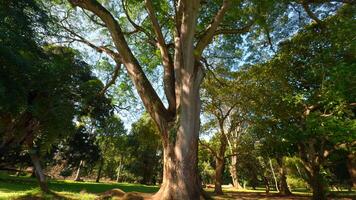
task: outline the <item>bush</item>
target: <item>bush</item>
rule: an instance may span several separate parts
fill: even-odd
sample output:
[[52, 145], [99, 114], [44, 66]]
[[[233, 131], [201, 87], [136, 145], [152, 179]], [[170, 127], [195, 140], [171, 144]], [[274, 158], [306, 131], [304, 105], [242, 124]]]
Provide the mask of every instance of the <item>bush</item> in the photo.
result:
[[295, 177], [291, 176], [287, 176], [287, 182], [289, 186], [292, 190], [299, 188], [307, 188], [309, 187], [306, 181], [300, 178]]

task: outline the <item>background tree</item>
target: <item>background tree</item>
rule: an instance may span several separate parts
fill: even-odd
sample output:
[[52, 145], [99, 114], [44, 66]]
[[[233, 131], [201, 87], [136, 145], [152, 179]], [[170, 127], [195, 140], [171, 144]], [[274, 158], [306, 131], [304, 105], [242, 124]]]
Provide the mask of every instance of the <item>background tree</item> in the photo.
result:
[[255, 124], [266, 125], [258, 131], [264, 131], [268, 134], [273, 134], [298, 147], [298, 152], [307, 174], [307, 180], [313, 190], [313, 199], [325, 199], [327, 187], [325, 177], [321, 174], [325, 164], [330, 155], [339, 148], [348, 149], [352, 156], [355, 137], [353, 133], [355, 128], [353, 98], [354, 94], [353, 89], [354, 81], [351, 77], [355, 76], [354, 63], [355, 58], [352, 54], [354, 47], [351, 40], [344, 39], [343, 35], [353, 35], [351, 21], [353, 15], [354, 5], [348, 5], [341, 8], [336, 15], [327, 19], [322, 24], [313, 24], [304, 29], [292, 39], [283, 43], [279, 52], [275, 58], [265, 64], [248, 69], [250, 75], [246, 82], [249, 90], [253, 89], [256, 95], [262, 95], [254, 100], [255, 107], [254, 111], [259, 121]]
[[128, 135], [128, 149], [130, 157], [131, 163], [130, 161], [129, 171], [135, 175], [139, 177], [138, 181], [143, 184], [156, 184], [160, 180], [162, 168], [161, 167], [162, 156], [162, 152], [160, 140], [160, 136], [156, 127], [154, 123], [148, 114], [144, 114], [139, 120], [132, 125], [131, 134]]
[[38, 31], [43, 30], [47, 35], [50, 29], [49, 18], [35, 1], [4, 1], [1, 5], [1, 38], [0, 43], [1, 47], [0, 54], [0, 100], [1, 104], [0, 111], [0, 154], [5, 153], [3, 149], [21, 145], [29, 154], [33, 164], [42, 190], [48, 191], [41, 165], [39, 156], [46, 151], [55, 143], [75, 130], [73, 121], [74, 117], [93, 112], [92, 117], [103, 117], [98, 110], [100, 106], [106, 105], [106, 114], [111, 109], [109, 100], [105, 97], [96, 95], [103, 86], [101, 82], [91, 74], [89, 66], [80, 60], [75, 51], [64, 47], [45, 45]]
[[96, 142], [100, 150], [100, 156], [99, 167], [96, 182], [99, 182], [101, 175], [102, 171], [112, 179], [116, 175], [118, 179], [119, 174], [114, 171], [121, 167], [120, 163], [128, 150], [124, 147], [127, 145], [126, 132], [122, 121], [118, 116], [112, 115], [114, 116], [109, 117], [95, 130], [96, 134]]
[[[233, 166], [229, 166], [232, 173], [233, 183], [236, 188], [239, 187], [238, 178], [236, 170], [237, 154], [236, 150], [237, 140], [239, 133], [241, 131], [244, 124], [242, 109], [239, 105], [240, 98], [239, 97], [239, 93], [236, 81], [233, 80], [237, 77], [234, 73], [228, 71], [227, 67], [218, 67], [213, 71], [205, 76], [207, 77], [203, 83], [202, 101], [203, 103], [203, 111], [209, 121], [205, 125], [205, 129], [215, 132], [214, 139], [218, 139], [212, 146], [202, 140], [200, 143], [203, 148], [207, 148], [212, 154], [215, 159], [215, 183], [214, 192], [217, 194], [222, 194], [223, 174], [225, 166], [225, 159], [231, 157], [232, 163]], [[218, 129], [215, 131], [215, 126]]]

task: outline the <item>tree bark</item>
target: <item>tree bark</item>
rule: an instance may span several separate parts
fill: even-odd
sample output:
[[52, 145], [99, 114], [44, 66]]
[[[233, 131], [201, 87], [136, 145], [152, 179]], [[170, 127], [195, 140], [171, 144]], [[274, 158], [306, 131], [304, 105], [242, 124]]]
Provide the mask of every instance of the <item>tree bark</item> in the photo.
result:
[[276, 191], [279, 192], [278, 183], [277, 179], [276, 178], [276, 177], [272, 163], [272, 161], [269, 157], [269, 162], [273, 177], [275, 184]]
[[116, 182], [119, 182], [121, 173], [122, 163], [122, 157], [120, 157], [118, 169], [117, 167], [117, 175]]
[[81, 180], [80, 175], [81, 169], [83, 164], [83, 160], [81, 160], [78, 167], [75, 179], [73, 180], [77, 181], [80, 181]]
[[[200, 180], [198, 176], [197, 167], [195, 163], [197, 162], [197, 153], [194, 149], [189, 149], [189, 145], [185, 148], [178, 146], [173, 146], [169, 145], [164, 148], [164, 155], [163, 178], [163, 182], [161, 186], [159, 191], [154, 195], [153, 199], [165, 199], [169, 200], [188, 199], [192, 200], [200, 198], [201, 187]], [[185, 154], [178, 153], [182, 151], [189, 151]], [[190, 144], [192, 148], [194, 144]]]
[[352, 186], [356, 191], [356, 158], [355, 153], [350, 153], [347, 157], [347, 165], [348, 171], [352, 182]]
[[30, 153], [30, 157], [32, 162], [34, 166], [34, 168], [35, 174], [41, 190], [46, 193], [50, 192], [49, 191], [48, 186], [46, 180], [46, 178], [44, 174], [41, 166], [39, 157], [35, 154], [34, 153]]
[[222, 195], [223, 193], [222, 189], [223, 179], [224, 161], [224, 159], [222, 158], [215, 158], [216, 165], [215, 170], [215, 182], [214, 193], [217, 194]]
[[234, 188], [239, 189], [241, 189], [242, 188], [239, 182], [237, 171], [237, 155], [234, 155], [232, 156], [231, 157], [230, 174], [232, 178]]
[[100, 180], [101, 174], [104, 161], [103, 158], [101, 158], [99, 166], [99, 168], [96, 180], [97, 184]]
[[310, 181], [310, 184], [313, 191], [312, 198], [312, 200], [327, 200], [326, 193], [326, 189], [323, 182], [323, 178], [321, 173], [320, 172], [320, 167], [318, 166], [314, 166], [310, 174], [311, 176], [309, 177]]
[[269, 194], [270, 188], [269, 183], [267, 177], [264, 176], [263, 179], [265, 187], [266, 194]]
[[225, 162], [225, 158], [224, 160], [227, 144], [227, 139], [224, 130], [224, 121], [222, 120], [219, 121], [220, 131], [220, 136], [219, 141], [220, 139], [220, 144], [219, 149], [216, 156], [215, 157], [216, 164], [215, 173], [215, 182], [214, 193], [217, 194], [223, 194], [222, 188], [223, 180], [222, 175], [223, 177], [223, 173]]
[[283, 159], [284, 158], [280, 157], [276, 159], [279, 166], [279, 194], [284, 195], [290, 195], [292, 194], [290, 190], [289, 189], [287, 182], [286, 173], [285, 167], [283, 163]]
[[320, 173], [322, 162], [323, 164], [324, 159], [323, 155], [321, 155], [320, 151], [316, 151], [316, 140], [311, 140], [306, 143], [302, 143], [298, 144], [300, 157], [304, 165], [305, 170], [308, 177], [308, 182], [313, 191], [312, 199], [315, 200], [327, 200], [326, 195], [327, 191], [324, 182], [322, 174]]

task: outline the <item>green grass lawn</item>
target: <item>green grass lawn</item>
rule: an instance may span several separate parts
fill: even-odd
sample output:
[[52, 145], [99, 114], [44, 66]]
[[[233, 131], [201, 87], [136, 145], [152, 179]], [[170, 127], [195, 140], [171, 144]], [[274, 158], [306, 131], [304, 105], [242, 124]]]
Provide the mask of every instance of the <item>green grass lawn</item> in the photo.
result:
[[[56, 199], [87, 200], [91, 200], [97, 198], [100, 193], [116, 188], [118, 188], [126, 192], [130, 192], [153, 193], [157, 192], [159, 188], [156, 186], [150, 186], [138, 184], [124, 183], [106, 183], [84, 182], [78, 182], [67, 180], [48, 180], [49, 187], [53, 194], [42, 194], [38, 186], [35, 178], [25, 177], [17, 177], [6, 174], [0, 174], [0, 200], [17, 199], [23, 200], [26, 199]], [[293, 191], [293, 197], [291, 198], [279, 197], [274, 190], [270, 192], [271, 196], [265, 198], [264, 193], [264, 188], [259, 188], [256, 190], [249, 190], [249, 189], [237, 191], [233, 189], [224, 189], [226, 194], [221, 196], [217, 196], [213, 194], [213, 189], [210, 188], [205, 190], [215, 199], [234, 199], [242, 197], [248, 199], [309, 199], [311, 194], [310, 192], [305, 190]], [[356, 197], [356, 192], [336, 192], [331, 192], [333, 196], [344, 197], [349, 197], [346, 199], [352, 199]]]
[[22, 197], [31, 196], [42, 197], [46, 199], [67, 199], [95, 199], [98, 195], [100, 193], [107, 191], [111, 189], [118, 188], [126, 192], [131, 192], [154, 193], [160, 189], [156, 186], [148, 186], [139, 184], [121, 183], [106, 183], [84, 182], [77, 182], [66, 180], [50, 180], [48, 184], [50, 189], [55, 194], [51, 195], [42, 195], [38, 186], [35, 178], [25, 177], [17, 177], [1, 174], [0, 177], [0, 200], [11, 199], [17, 199]]

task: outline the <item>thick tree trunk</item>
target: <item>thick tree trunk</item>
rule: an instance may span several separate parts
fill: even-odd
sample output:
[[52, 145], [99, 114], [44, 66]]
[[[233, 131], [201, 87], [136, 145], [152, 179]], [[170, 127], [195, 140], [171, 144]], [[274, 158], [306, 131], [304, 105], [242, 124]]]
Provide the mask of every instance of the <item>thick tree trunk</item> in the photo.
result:
[[281, 157], [282, 158], [277, 158], [277, 162], [279, 166], [279, 194], [284, 195], [290, 195], [292, 194], [290, 190], [289, 189], [287, 182], [286, 174], [286, 170], [283, 162], [283, 158]]
[[356, 158], [355, 153], [350, 153], [347, 158], [348, 158], [347, 161], [347, 166], [349, 174], [351, 178], [352, 183], [352, 187], [356, 190]]
[[237, 155], [234, 155], [232, 156], [231, 157], [230, 174], [232, 178], [234, 188], [239, 189], [241, 189], [242, 188], [239, 182], [237, 171]]
[[154, 199], [175, 200], [185, 199], [186, 200], [195, 200], [200, 198], [202, 189], [200, 179], [198, 173], [198, 141], [200, 125], [200, 108], [201, 104], [200, 99], [199, 90], [203, 75], [200, 66], [196, 66], [196, 72], [191, 76], [182, 77], [182, 87], [181, 100], [178, 112], [177, 110], [176, 122], [166, 129], [167, 132], [162, 134], [164, 137], [165, 135], [169, 138], [163, 138], [164, 161], [163, 172], [163, 181], [160, 190], [154, 195]]
[[223, 180], [224, 161], [224, 158], [215, 158], [216, 167], [215, 168], [215, 182], [214, 193], [219, 195], [223, 194], [222, 188]]
[[312, 165], [314, 166], [308, 166], [306, 169], [307, 174], [308, 176], [308, 180], [309, 184], [312, 189], [313, 194], [312, 195], [312, 200], [325, 200], [327, 199], [326, 194], [326, 187], [325, 187], [322, 175], [320, 172], [320, 166], [316, 165]]
[[[200, 198], [201, 187], [200, 180], [198, 176], [197, 165], [197, 153], [194, 149], [197, 144], [191, 143], [191, 147], [187, 147], [183, 149], [179, 146], [173, 147], [169, 145], [164, 148], [164, 155], [163, 182], [159, 191], [154, 195], [153, 199], [176, 200], [182, 199], [193, 200]], [[183, 154], [177, 152], [181, 152], [183, 151], [187, 152]]]
[[81, 160], [78, 167], [75, 179], [73, 180], [77, 181], [81, 181], [80, 174], [83, 163], [83, 161]]
[[101, 174], [104, 161], [103, 158], [101, 158], [99, 166], [99, 168], [96, 180], [97, 184], [100, 180]]
[[41, 166], [39, 157], [38, 156], [34, 154], [30, 154], [30, 157], [32, 162], [34, 166], [34, 168], [35, 174], [39, 184], [40, 188], [43, 192], [49, 192], [48, 186], [46, 180], [46, 179]]
[[324, 186], [322, 177], [319, 171], [317, 172], [314, 173], [316, 174], [313, 174], [310, 181], [313, 192], [312, 199], [315, 200], [326, 200], [326, 191], [325, 186]]
[[308, 178], [308, 182], [313, 191], [312, 199], [315, 200], [326, 200], [326, 194], [327, 192], [326, 187], [324, 184], [324, 180], [322, 175], [320, 172], [322, 164], [324, 160], [324, 156], [319, 152], [316, 151], [316, 140], [311, 140], [307, 142], [309, 143], [303, 144], [304, 143], [299, 144], [299, 153], [304, 165]]

